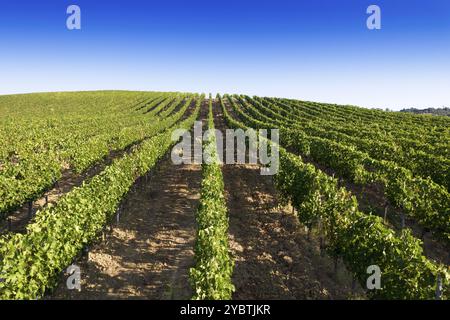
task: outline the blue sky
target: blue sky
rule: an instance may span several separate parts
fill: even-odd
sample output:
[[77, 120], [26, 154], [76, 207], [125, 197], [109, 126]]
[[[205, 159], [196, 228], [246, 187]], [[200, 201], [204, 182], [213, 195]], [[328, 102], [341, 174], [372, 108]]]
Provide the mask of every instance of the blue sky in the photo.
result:
[[[319, 101], [396, 109], [403, 107], [450, 106], [450, 0], [331, 0], [298, 1], [285, 0], [271, 1], [261, 0], [193, 1], [169, 0], [162, 1], [126, 0], [115, 1], [95, 0], [56, 0], [26, 1], [19, 0], [0, 2], [0, 94], [47, 91], [114, 89], [235, 93], [288, 97]], [[382, 30], [368, 30], [366, 26], [366, 8], [373, 3], [379, 5], [382, 13]], [[82, 30], [69, 31], [66, 27], [66, 8], [72, 4], [80, 5]]]

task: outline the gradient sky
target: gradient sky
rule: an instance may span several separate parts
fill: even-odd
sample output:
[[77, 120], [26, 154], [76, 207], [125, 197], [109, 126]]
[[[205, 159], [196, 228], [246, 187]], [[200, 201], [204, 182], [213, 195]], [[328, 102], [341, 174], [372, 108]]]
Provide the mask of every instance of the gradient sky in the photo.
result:
[[[8, 1], [2, 0], [0, 4], [0, 94], [46, 91], [61, 91], [111, 89], [237, 93], [298, 98], [308, 100], [395, 109], [406, 107], [433, 107], [450, 106], [450, 0], [317, 0], [301, 1], [229, 0], [225, 1], [173, 0], [156, 1], [132, 0], [109, 1], [101, 0], [72, 0]], [[71, 4], [80, 5], [82, 13], [82, 30], [70, 31], [66, 28], [66, 8]], [[382, 29], [373, 31], [366, 29], [366, 8], [372, 4], [380, 5], [382, 12]]]

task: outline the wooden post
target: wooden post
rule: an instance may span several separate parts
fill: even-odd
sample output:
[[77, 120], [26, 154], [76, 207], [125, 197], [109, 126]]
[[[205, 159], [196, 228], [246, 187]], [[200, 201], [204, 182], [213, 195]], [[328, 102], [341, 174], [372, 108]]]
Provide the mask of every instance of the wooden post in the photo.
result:
[[435, 298], [436, 300], [440, 300], [442, 299], [442, 295], [443, 287], [442, 278], [441, 274], [438, 274], [437, 279], [437, 283], [436, 287]]
[[386, 205], [384, 211], [384, 223], [388, 222], [387, 221], [388, 209], [388, 205]]
[[47, 206], [49, 201], [48, 200], [48, 194], [46, 194], [45, 197], [45, 206]]
[[86, 258], [88, 262], [89, 260], [89, 248], [90, 247], [86, 246], [84, 248], [84, 250], [83, 250], [86, 255]]
[[8, 227], [8, 228], [9, 233], [12, 229], [12, 224], [11, 217], [8, 217], [7, 221]]
[[117, 212], [116, 219], [116, 223], [119, 224], [120, 220], [120, 216], [121, 208], [119, 207]]
[[324, 242], [322, 228], [322, 223], [320, 219], [319, 222], [319, 239], [320, 255], [323, 256], [324, 254]]

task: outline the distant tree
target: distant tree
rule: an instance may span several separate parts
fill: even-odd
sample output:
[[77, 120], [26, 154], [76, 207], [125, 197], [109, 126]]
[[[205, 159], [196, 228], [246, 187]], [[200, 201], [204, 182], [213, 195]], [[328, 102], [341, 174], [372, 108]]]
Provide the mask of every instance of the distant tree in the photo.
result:
[[417, 114], [428, 114], [444, 116], [450, 116], [450, 108], [448, 107], [444, 107], [440, 108], [430, 108], [422, 109], [412, 108], [408, 108], [400, 110], [400, 112], [414, 113]]

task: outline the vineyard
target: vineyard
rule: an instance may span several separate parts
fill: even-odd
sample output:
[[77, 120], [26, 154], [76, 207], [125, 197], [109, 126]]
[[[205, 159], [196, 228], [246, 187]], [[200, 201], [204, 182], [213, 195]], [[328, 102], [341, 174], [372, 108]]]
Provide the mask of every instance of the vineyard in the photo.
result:
[[[186, 299], [204, 300], [243, 299], [450, 299], [450, 117], [403, 113], [288, 99], [225, 94], [215, 96], [173, 92], [98, 91], [94, 92], [53, 93], [0, 96], [0, 293], [0, 299]], [[278, 154], [278, 170], [274, 176], [260, 174], [261, 164], [244, 163], [225, 164], [219, 154], [231, 147], [215, 134], [206, 136], [200, 150], [210, 161], [193, 161], [177, 165], [170, 159], [179, 140], [172, 138], [177, 128], [192, 133], [195, 121], [201, 121], [203, 131], [224, 133], [230, 129], [279, 129], [278, 143], [256, 131], [261, 145], [267, 142], [269, 154]], [[80, 289], [67, 288], [68, 266], [77, 266], [80, 271]], [[380, 269], [380, 289], [368, 286], [371, 266]], [[192, 149], [199, 148], [193, 140]]]

